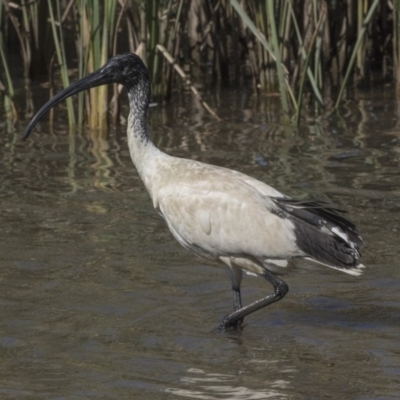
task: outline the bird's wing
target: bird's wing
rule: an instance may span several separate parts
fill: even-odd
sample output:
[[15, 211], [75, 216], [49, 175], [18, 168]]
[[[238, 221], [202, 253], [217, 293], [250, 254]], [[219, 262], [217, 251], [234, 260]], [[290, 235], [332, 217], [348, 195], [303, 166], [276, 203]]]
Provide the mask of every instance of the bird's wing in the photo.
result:
[[[203, 255], [215, 258], [223, 256], [250, 256], [262, 260], [266, 258], [286, 259], [304, 254], [296, 246], [293, 225], [289, 219], [282, 218], [271, 210], [279, 207], [269, 197], [264, 195], [269, 190], [268, 186], [258, 182], [258, 186], [263, 186], [263, 192], [242, 179], [243, 175], [247, 181], [253, 179], [240, 173], [228, 172], [224, 169], [203, 169], [200, 180], [194, 170], [187, 175], [179, 177], [179, 184], [165, 182], [158, 192], [157, 197], [158, 208], [176, 239], [185, 247]], [[280, 193], [271, 189], [272, 194]]]
[[274, 210], [284, 218], [288, 218], [293, 222], [295, 229], [296, 241], [298, 245], [310, 258], [329, 266], [345, 270], [354, 268], [360, 264], [361, 252], [363, 245], [363, 241], [355, 225], [341, 215], [345, 211], [326, 206], [326, 204], [321, 202], [305, 201], [295, 200], [288, 198], [274, 198], [272, 199], [279, 208]]

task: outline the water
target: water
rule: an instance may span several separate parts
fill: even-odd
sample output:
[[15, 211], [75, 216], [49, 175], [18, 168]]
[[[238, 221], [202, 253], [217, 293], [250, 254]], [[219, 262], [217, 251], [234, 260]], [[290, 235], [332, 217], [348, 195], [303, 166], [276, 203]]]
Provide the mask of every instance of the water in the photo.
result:
[[[279, 103], [273, 98], [257, 99], [245, 93], [228, 92], [210, 100], [226, 121], [217, 124], [189, 97], [174, 106], [152, 108], [150, 121], [154, 142], [169, 153], [236, 169], [256, 177], [295, 197], [323, 199], [349, 211], [352, 220], [358, 224], [366, 242], [364, 262], [368, 267], [361, 278], [320, 267], [297, 268], [284, 277], [291, 290], [284, 300], [248, 317], [242, 332], [217, 333], [214, 329], [231, 308], [230, 283], [223, 270], [188, 253], [178, 245], [155, 212], [129, 157], [123, 128], [107, 135], [98, 132], [70, 133], [65, 124], [66, 112], [59, 108], [53, 132], [45, 120], [27, 142], [20, 141], [24, 123], [8, 134], [3, 122], [0, 140], [0, 307], [0, 399], [78, 399], [95, 398], [128, 399], [397, 399], [400, 395], [400, 270], [399, 253], [400, 191], [400, 137], [398, 105], [387, 90], [360, 94], [337, 114], [322, 116], [318, 121], [306, 120], [297, 131], [278, 124]], [[271, 289], [265, 281], [248, 277], [243, 281], [243, 297], [245, 304], [263, 296]]]

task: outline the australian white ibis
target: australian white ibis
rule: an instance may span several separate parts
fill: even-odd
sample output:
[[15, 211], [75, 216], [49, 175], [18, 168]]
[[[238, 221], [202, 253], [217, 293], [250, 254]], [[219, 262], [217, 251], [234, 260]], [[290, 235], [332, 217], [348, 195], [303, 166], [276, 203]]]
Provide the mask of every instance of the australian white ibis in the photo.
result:
[[[130, 106], [127, 133], [131, 158], [152, 199], [154, 207], [165, 220], [172, 234], [182, 246], [202, 257], [221, 262], [227, 267], [232, 283], [234, 306], [233, 312], [224, 318], [219, 326], [221, 330], [231, 327], [237, 328], [241, 325], [245, 316], [283, 298], [288, 291], [287, 283], [270, 271], [285, 267], [290, 259], [304, 258], [353, 275], [360, 275], [363, 266], [360, 261], [363, 242], [355, 225], [340, 215], [339, 210], [328, 207], [321, 203], [294, 200], [262, 182], [236, 171], [167, 155], [156, 147], [148, 136], [147, 117], [151, 87], [148, 71], [139, 57], [134, 54], [122, 54], [111, 58], [103, 67], [74, 83], [60, 92], [45, 104], [32, 119], [25, 132], [24, 139], [28, 137], [42, 115], [59, 102], [79, 92], [98, 86], [113, 83], [120, 83], [127, 89]], [[273, 285], [274, 291], [265, 297], [246, 306], [242, 306], [240, 288], [243, 271], [261, 276]]]

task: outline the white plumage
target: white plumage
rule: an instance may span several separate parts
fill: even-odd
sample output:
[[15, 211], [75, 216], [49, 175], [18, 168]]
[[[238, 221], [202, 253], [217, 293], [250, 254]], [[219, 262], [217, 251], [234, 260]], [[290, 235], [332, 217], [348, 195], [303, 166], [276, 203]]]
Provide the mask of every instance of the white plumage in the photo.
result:
[[[148, 136], [146, 118], [150, 95], [150, 83], [147, 70], [139, 58], [133, 54], [124, 54], [112, 58], [105, 66], [63, 90], [41, 108], [27, 127], [24, 138], [28, 136], [41, 116], [58, 102], [74, 94], [92, 87], [113, 82], [122, 83], [127, 90], [131, 109], [128, 121], [128, 141], [131, 157], [151, 197], [154, 207], [165, 220], [174, 237], [183, 247], [203, 257], [221, 262], [227, 266], [232, 282], [234, 297], [234, 311], [221, 321], [220, 328], [238, 327], [246, 315], [282, 298], [288, 291], [287, 284], [271, 272], [286, 267], [288, 260], [307, 259], [358, 276], [363, 266], [360, 262], [360, 249], [363, 243], [355, 226], [339, 214], [338, 210], [327, 207], [320, 203], [293, 200], [264, 183], [239, 172], [194, 161], [170, 156], [157, 149]], [[240, 291], [242, 271], [264, 277], [274, 286], [274, 293], [247, 306], [242, 306]]]

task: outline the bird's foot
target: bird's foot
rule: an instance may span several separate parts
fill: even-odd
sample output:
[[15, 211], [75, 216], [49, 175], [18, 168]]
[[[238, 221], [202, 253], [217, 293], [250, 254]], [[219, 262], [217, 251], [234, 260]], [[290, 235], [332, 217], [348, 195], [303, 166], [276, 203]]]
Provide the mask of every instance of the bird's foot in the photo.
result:
[[217, 328], [217, 331], [222, 332], [226, 331], [228, 328], [232, 328], [236, 331], [241, 330], [243, 324], [244, 318], [242, 318], [239, 320], [235, 321], [231, 321], [231, 318], [229, 318], [230, 316], [229, 315], [223, 319]]

